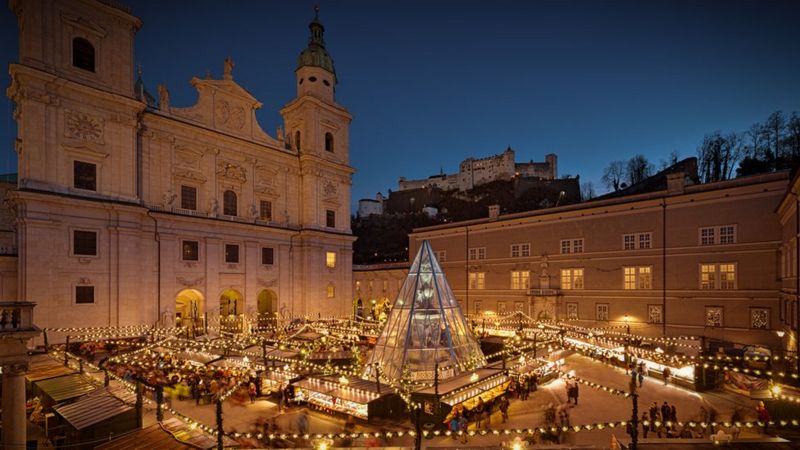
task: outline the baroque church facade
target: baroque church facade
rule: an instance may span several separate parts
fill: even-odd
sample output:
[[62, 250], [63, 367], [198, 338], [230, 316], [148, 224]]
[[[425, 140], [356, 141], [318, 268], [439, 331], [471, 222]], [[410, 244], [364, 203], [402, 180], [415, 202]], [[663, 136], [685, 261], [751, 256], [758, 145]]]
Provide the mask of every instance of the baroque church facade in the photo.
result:
[[168, 87], [159, 86], [157, 102], [134, 77], [134, 38], [142, 22], [121, 5], [95, 0], [31, 2], [12, 0], [11, 7], [19, 19], [20, 62], [9, 65], [12, 81], [6, 93], [14, 101], [17, 126], [18, 188], [9, 192], [7, 202], [15, 217], [18, 253], [15, 298], [36, 302], [37, 325], [44, 327], [198, 323], [220, 317], [262, 314], [333, 316], [349, 314], [352, 295], [352, 241], [349, 218], [352, 169], [349, 164], [348, 135], [351, 114], [335, 100], [336, 73], [323, 39], [324, 28], [316, 17], [311, 23], [308, 45], [300, 54], [296, 71], [297, 96], [280, 110], [284, 124], [273, 137], [260, 128], [254, 112], [263, 105], [233, 79], [233, 61], [226, 59], [221, 79], [193, 78], [191, 82], [198, 94], [197, 104], [185, 108], [170, 105]]

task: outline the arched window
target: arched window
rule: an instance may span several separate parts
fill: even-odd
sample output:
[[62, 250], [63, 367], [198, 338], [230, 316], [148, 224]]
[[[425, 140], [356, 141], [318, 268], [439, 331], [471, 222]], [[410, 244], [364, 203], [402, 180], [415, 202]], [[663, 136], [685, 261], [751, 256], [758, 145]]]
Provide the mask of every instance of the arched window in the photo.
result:
[[334, 152], [334, 139], [332, 134], [328, 132], [328, 133], [325, 134], [325, 150], [329, 152]]
[[223, 195], [223, 214], [231, 216], [237, 216], [237, 197], [236, 193], [230, 190], [226, 190]]
[[301, 134], [299, 130], [295, 132], [295, 141], [296, 149], [299, 150], [301, 149]]
[[88, 71], [95, 72], [95, 50], [91, 43], [85, 39], [79, 37], [73, 38], [72, 47], [72, 62], [73, 66]]

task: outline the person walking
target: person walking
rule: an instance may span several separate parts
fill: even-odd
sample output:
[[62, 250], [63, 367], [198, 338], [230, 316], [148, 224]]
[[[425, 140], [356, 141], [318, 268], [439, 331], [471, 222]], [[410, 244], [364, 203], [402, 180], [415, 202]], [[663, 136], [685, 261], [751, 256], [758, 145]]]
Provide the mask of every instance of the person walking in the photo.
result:
[[670, 407], [670, 420], [673, 422], [677, 423], [678, 421], [677, 416], [677, 412], [676, 407], [673, 403]]
[[573, 386], [573, 397], [575, 406], [579, 405], [578, 404], [579, 388], [579, 383], [575, 382]]
[[458, 421], [458, 427], [459, 429], [462, 433], [462, 441], [461, 439], [462, 444], [466, 444], [467, 443], [468, 435], [468, 423], [466, 418], [464, 414], [460, 414]]
[[504, 396], [502, 396], [500, 402], [499, 408], [501, 412], [502, 419], [502, 423], [506, 423], [508, 419], [509, 400]]
[[770, 419], [770, 415], [763, 401], [759, 401], [758, 406], [757, 404], [756, 410], [758, 421], [762, 423], [763, 429], [763, 433], [767, 435], [768, 426]]
[[474, 413], [476, 421], [476, 426], [477, 430], [481, 430], [481, 424], [486, 407], [482, 397], [480, 397], [476, 406], [474, 410]]
[[306, 411], [303, 411], [298, 418], [298, 431], [300, 435], [305, 435], [308, 431], [308, 427], [309, 423], [308, 418]]
[[667, 367], [663, 369], [664, 385], [666, 386], [668, 384], [669, 378], [671, 375], [671, 370]]
[[640, 369], [638, 372], [638, 383], [640, 388], [642, 387], [644, 376], [643, 370], [641, 370], [641, 366], [640, 365]]
[[251, 382], [248, 387], [248, 392], [250, 400], [251, 405], [255, 402], [256, 394], [256, 387], [255, 383]]

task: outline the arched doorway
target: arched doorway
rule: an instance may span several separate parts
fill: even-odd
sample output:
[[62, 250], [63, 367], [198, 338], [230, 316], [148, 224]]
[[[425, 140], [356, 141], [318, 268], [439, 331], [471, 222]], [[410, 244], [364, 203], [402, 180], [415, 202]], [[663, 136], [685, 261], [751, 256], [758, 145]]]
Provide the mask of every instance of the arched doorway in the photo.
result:
[[364, 316], [364, 304], [363, 300], [359, 297], [358, 297], [354, 300], [353, 305], [353, 313], [355, 318], [363, 318]]
[[240, 317], [244, 308], [244, 302], [242, 294], [233, 289], [229, 288], [223, 291], [220, 296], [220, 315], [219, 319], [220, 327], [220, 331], [224, 332], [237, 333], [242, 331], [243, 327], [243, 317]]
[[236, 290], [229, 288], [223, 291], [220, 296], [220, 316], [222, 317], [238, 315], [242, 313], [244, 306], [243, 295]]
[[176, 294], [175, 315], [175, 322], [177, 326], [188, 327], [194, 329], [202, 325], [205, 310], [204, 299], [202, 293], [194, 289], [183, 289]]
[[274, 326], [276, 321], [278, 308], [278, 300], [277, 295], [273, 290], [263, 289], [258, 295], [257, 300], [258, 322], [259, 328], [264, 328]]

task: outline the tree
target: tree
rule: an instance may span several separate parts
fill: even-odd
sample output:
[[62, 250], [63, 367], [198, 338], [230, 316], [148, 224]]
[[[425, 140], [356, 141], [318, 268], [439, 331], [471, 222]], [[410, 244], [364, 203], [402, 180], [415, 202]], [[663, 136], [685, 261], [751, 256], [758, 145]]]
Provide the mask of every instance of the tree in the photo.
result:
[[654, 166], [649, 162], [645, 156], [641, 154], [637, 154], [630, 159], [627, 163], [626, 177], [630, 185], [638, 183], [649, 177], [654, 170]]
[[784, 145], [784, 141], [786, 134], [786, 121], [782, 111], [776, 111], [769, 115], [763, 127], [765, 131], [768, 140], [769, 146], [776, 160], [779, 160], [785, 157], [783, 149]]
[[659, 171], [664, 170], [671, 166], [676, 164], [679, 160], [679, 152], [676, 150], [672, 150], [669, 155], [668, 159], [661, 159], [659, 165]]
[[742, 156], [742, 138], [738, 135], [734, 133], [723, 136], [720, 131], [716, 131], [711, 134], [705, 136], [702, 144], [698, 149], [698, 166], [699, 172], [702, 182], [706, 183], [726, 180], [730, 178], [734, 169]]
[[620, 160], [610, 161], [608, 166], [604, 170], [601, 180], [607, 189], [613, 189], [614, 191], [618, 191], [625, 175], [625, 163]]
[[581, 185], [581, 199], [584, 201], [589, 200], [595, 197], [596, 193], [592, 182], [586, 182]]

